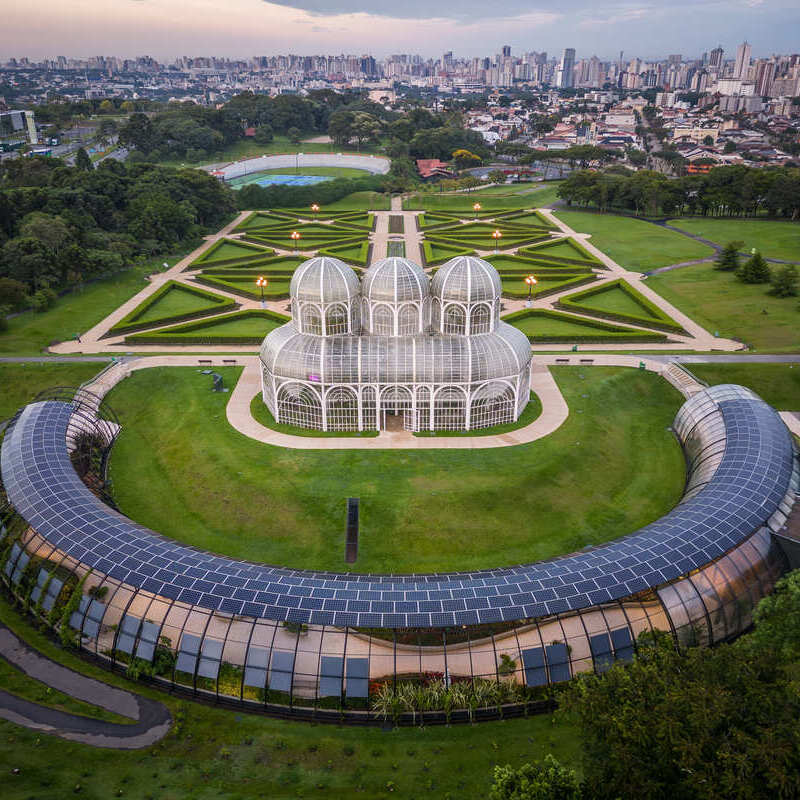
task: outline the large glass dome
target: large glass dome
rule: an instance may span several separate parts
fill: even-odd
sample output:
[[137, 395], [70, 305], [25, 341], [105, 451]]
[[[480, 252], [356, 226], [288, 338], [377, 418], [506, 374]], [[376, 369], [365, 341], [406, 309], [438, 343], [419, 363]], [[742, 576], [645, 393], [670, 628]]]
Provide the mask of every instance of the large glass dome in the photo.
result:
[[344, 261], [331, 257], [314, 257], [301, 264], [293, 274], [290, 284], [290, 294], [293, 299], [318, 303], [346, 302], [359, 295], [361, 290], [360, 282], [354, 271]]
[[430, 295], [430, 280], [421, 267], [408, 259], [399, 257], [389, 257], [376, 262], [365, 272], [362, 283], [362, 295], [370, 301], [395, 303], [413, 301], [422, 301]]
[[447, 261], [434, 275], [431, 288], [432, 295], [444, 302], [474, 303], [496, 300], [502, 295], [502, 287], [500, 277], [494, 266], [485, 260], [472, 256], [460, 256]]

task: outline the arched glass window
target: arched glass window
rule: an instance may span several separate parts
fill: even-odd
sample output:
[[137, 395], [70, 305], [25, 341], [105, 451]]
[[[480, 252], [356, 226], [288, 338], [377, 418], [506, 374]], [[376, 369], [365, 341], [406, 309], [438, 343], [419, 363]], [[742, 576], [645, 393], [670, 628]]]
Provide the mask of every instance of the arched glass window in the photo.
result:
[[322, 319], [320, 311], [316, 306], [309, 304], [303, 304], [301, 308], [301, 332], [311, 334], [322, 335]]
[[322, 416], [322, 404], [318, 392], [310, 386], [298, 383], [289, 383], [281, 386], [278, 391], [277, 401], [278, 409], [278, 422], [307, 428], [322, 429], [323, 425]]
[[392, 309], [385, 305], [375, 305], [372, 311], [372, 318], [371, 333], [378, 335], [385, 335], [390, 336], [394, 335], [394, 315]]
[[420, 332], [419, 311], [415, 305], [411, 304], [406, 304], [399, 309], [398, 316], [398, 335], [402, 336], [407, 335], [412, 335]]
[[347, 309], [344, 305], [336, 304], [328, 308], [326, 312], [326, 335], [345, 334], [349, 332]]
[[376, 415], [377, 393], [375, 388], [371, 386], [367, 386], [362, 389], [361, 393], [362, 415], [362, 426], [364, 430], [376, 430], [378, 427]]
[[484, 428], [515, 421], [515, 393], [513, 388], [505, 383], [493, 382], [480, 387], [472, 396], [470, 411], [470, 429]]
[[347, 431], [358, 430], [358, 401], [355, 391], [346, 387], [335, 387], [326, 394], [327, 429], [333, 431]]
[[481, 304], [473, 307], [470, 317], [470, 334], [481, 334], [491, 332], [491, 313], [488, 305]]
[[436, 392], [434, 399], [434, 414], [433, 429], [438, 430], [464, 430], [466, 426], [466, 396], [463, 390], [457, 387], [443, 387]]
[[450, 304], [444, 307], [444, 314], [442, 332], [448, 335], [464, 335], [466, 331], [466, 317], [464, 309], [460, 306], [455, 304]]

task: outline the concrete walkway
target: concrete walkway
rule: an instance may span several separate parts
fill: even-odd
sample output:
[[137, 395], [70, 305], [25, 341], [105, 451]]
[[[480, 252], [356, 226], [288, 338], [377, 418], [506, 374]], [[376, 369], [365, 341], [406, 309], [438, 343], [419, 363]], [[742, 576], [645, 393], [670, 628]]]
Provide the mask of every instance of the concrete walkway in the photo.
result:
[[120, 749], [138, 749], [150, 746], [166, 735], [172, 723], [169, 711], [163, 704], [85, 676], [53, 661], [27, 645], [5, 626], [0, 623], [0, 656], [28, 676], [76, 699], [135, 720], [134, 724], [118, 724], [64, 712], [23, 699], [0, 690], [0, 717], [33, 730], [55, 735], [62, 738], [98, 747]]

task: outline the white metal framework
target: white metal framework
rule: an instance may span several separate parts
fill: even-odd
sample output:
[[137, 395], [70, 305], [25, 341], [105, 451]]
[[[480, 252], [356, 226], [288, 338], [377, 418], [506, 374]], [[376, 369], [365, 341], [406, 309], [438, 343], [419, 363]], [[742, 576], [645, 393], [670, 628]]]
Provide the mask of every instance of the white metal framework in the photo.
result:
[[361, 283], [349, 266], [334, 258], [313, 258], [299, 266], [290, 284], [293, 320], [268, 334], [261, 349], [263, 399], [277, 422], [326, 431], [376, 430], [386, 427], [387, 415], [400, 416], [404, 427], [410, 430], [469, 430], [513, 422], [520, 416], [529, 399], [531, 353], [528, 338], [517, 329], [499, 321], [500, 278], [492, 265], [476, 257], [458, 257], [446, 263], [431, 280], [419, 266], [404, 258], [386, 258], [366, 270]]

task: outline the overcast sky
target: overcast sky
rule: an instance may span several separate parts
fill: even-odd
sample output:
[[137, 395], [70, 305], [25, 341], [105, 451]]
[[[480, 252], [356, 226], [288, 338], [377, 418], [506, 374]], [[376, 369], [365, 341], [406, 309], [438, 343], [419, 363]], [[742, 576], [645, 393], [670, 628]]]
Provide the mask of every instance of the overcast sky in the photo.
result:
[[501, 0], [495, 3], [480, 0], [285, 0], [276, 3], [262, 0], [72, 0], [68, 4], [60, 0], [3, 0], [0, 18], [0, 62], [13, 57], [119, 55], [127, 57], [146, 54], [165, 61], [179, 55], [215, 55], [245, 57], [278, 53], [371, 53], [380, 58], [390, 53], [409, 52], [434, 57], [451, 48], [457, 57], [495, 54], [505, 44], [511, 45], [515, 54], [534, 50], [557, 54], [565, 47], [576, 47], [578, 58], [595, 54], [602, 58], [616, 57], [622, 48], [627, 57], [661, 57], [674, 52], [693, 58], [721, 43], [728, 55], [746, 38], [752, 44], [754, 57], [800, 51], [800, 2], [794, 0], [651, 0], [642, 2], [614, 0], [602, 4], [591, 0]]

